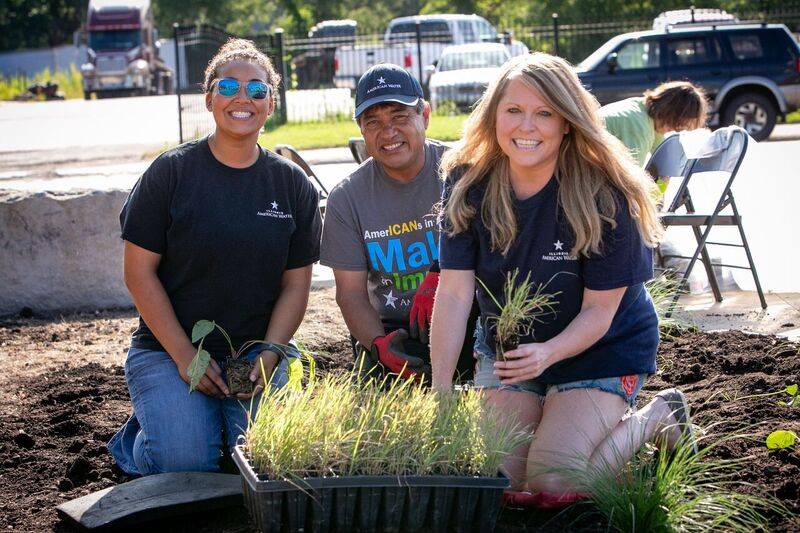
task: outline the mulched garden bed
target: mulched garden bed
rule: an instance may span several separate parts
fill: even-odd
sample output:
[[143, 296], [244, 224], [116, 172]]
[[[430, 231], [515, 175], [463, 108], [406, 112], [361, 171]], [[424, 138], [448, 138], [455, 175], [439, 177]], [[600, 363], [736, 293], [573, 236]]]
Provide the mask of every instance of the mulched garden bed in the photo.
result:
[[[7, 364], [11, 358], [24, 356], [12, 346], [44, 346], [58, 338], [65, 320], [11, 319], [0, 321], [0, 380], [0, 398], [12, 406], [0, 414], [0, 499], [3, 503], [0, 529], [18, 531], [71, 531], [70, 527], [58, 519], [54, 507], [62, 502], [127, 480], [113, 464], [105, 444], [129, 414], [128, 396], [118, 353], [113, 361], [81, 352], [81, 346], [95, 346], [127, 334], [134, 322], [129, 311], [115, 314], [81, 318], [84, 338], [69, 349], [77, 356], [52, 365], [44, 364], [45, 372], [12, 374], [23, 366]], [[790, 408], [776, 405], [776, 397], [736, 400], [743, 396], [773, 391], [800, 381], [800, 345], [787, 343], [781, 338], [733, 332], [684, 332], [663, 340], [659, 354], [660, 373], [650, 380], [640, 398], [644, 403], [656, 390], [675, 385], [685, 390], [696, 412], [696, 421], [705, 426], [714, 424], [713, 433], [748, 432], [752, 438], [737, 438], [717, 448], [713, 455], [719, 458], [749, 457], [741, 472], [741, 479], [753, 485], [748, 490], [762, 490], [774, 495], [796, 513], [800, 513], [800, 450], [766, 450], [764, 436], [776, 429], [791, 429], [800, 434], [800, 407]], [[175, 531], [252, 531], [246, 512], [242, 509], [185, 519], [161, 525]], [[497, 530], [518, 531], [534, 526], [563, 531], [570, 517], [504, 510]], [[317, 342], [305, 336], [306, 347], [320, 354], [320, 371], [347, 366], [350, 346], [344, 339], [328, 337]], [[314, 310], [315, 328], [342, 331], [340, 314]], [[800, 531], [800, 520], [772, 516], [771, 531]], [[584, 528], [592, 529], [598, 522], [584, 519]]]

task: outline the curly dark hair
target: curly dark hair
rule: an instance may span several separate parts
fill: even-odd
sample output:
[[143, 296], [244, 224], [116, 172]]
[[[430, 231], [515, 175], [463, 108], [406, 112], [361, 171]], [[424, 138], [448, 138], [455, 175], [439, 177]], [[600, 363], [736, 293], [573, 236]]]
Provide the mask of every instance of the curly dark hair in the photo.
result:
[[267, 75], [266, 83], [270, 86], [273, 97], [281, 80], [269, 57], [258, 49], [253, 41], [237, 38], [230, 38], [219, 50], [209, 62], [204, 74], [203, 90], [207, 93], [211, 91], [213, 81], [218, 77], [219, 70], [228, 63], [235, 61], [246, 61], [263, 68]]

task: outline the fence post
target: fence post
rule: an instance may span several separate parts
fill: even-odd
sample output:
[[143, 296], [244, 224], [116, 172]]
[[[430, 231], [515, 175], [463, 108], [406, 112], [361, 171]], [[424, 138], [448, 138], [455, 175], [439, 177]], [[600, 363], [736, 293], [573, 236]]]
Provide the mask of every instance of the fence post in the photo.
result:
[[176, 67], [176, 79], [175, 88], [177, 97], [178, 107], [179, 137], [179, 143], [183, 144], [182, 110], [181, 101], [181, 81], [180, 58], [178, 39], [178, 30], [179, 26], [178, 23], [173, 23], [173, 34], [175, 55]]
[[559, 49], [558, 20], [558, 16], [557, 12], [552, 14], [553, 28], [553, 41], [554, 47], [553, 51], [554, 55], [559, 56]]
[[418, 18], [415, 23], [415, 33], [417, 50], [418, 62], [418, 73], [420, 85], [423, 85], [423, 72], [422, 57], [421, 34], [421, 23]]
[[281, 82], [278, 87], [280, 112], [279, 117], [279, 124], [285, 124], [288, 120], [288, 115], [286, 107], [286, 79], [287, 75], [284, 57], [284, 49], [283, 36], [284, 30], [281, 28], [276, 28], [274, 36], [274, 46], [276, 53], [276, 69], [281, 77]]

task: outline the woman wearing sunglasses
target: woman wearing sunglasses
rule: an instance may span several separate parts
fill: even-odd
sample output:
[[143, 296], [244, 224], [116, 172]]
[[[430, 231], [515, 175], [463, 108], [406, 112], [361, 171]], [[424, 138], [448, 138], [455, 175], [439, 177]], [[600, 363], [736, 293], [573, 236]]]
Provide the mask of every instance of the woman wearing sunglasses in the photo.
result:
[[321, 222], [316, 191], [300, 168], [257, 145], [257, 138], [274, 107], [274, 91], [280, 80], [269, 59], [249, 41], [232, 39], [211, 59], [204, 75], [205, 103], [215, 122], [215, 131], [206, 138], [186, 143], [159, 156], [135, 185], [121, 212], [125, 280], [141, 317], [135, 332], [124, 368], [134, 413], [108, 445], [119, 466], [128, 473], [143, 475], [174, 471], [217, 471], [223, 450], [234, 445], [254, 413], [263, 384], [261, 366], [275, 388], [286, 383], [288, 362], [260, 345], [245, 354], [254, 365], [250, 378], [254, 383], [253, 393], [230, 397], [222, 361], [230, 349], [218, 330], [204, 339], [203, 346], [214, 357], [194, 393], [189, 394], [187, 369], [197, 350], [191, 339], [192, 326], [200, 319], [213, 320], [227, 331], [235, 348], [254, 338], [286, 345], [304, 316], [310, 287], [312, 264], [318, 259]]

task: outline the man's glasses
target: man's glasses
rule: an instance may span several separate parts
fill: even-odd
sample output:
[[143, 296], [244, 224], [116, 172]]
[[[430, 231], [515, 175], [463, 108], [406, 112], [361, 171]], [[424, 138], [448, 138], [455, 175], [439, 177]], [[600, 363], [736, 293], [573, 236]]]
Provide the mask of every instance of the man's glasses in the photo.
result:
[[[259, 80], [252, 80], [245, 83], [246, 97], [257, 100], [262, 100], [267, 98], [270, 93], [270, 86], [264, 82]], [[241, 84], [236, 78], [219, 78], [214, 81], [218, 93], [225, 97], [234, 97], [240, 92]]]

